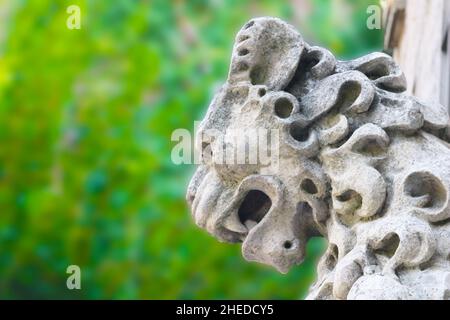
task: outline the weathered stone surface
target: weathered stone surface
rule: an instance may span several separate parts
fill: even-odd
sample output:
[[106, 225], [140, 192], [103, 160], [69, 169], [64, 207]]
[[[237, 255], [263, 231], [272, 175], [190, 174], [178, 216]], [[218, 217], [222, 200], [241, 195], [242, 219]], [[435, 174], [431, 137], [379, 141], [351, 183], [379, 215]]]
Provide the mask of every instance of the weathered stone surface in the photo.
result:
[[[198, 133], [196, 145], [206, 159], [198, 169], [190, 184], [187, 195], [195, 222], [222, 241], [241, 242], [243, 255], [246, 259], [267, 264], [284, 273], [304, 259], [306, 242], [313, 236], [321, 235], [328, 240], [328, 248], [318, 264], [318, 279], [311, 289], [307, 299], [450, 299], [450, 145], [446, 141], [450, 126], [448, 114], [443, 106], [428, 104], [405, 93], [406, 81], [401, 71], [389, 55], [375, 53], [350, 61], [339, 61], [326, 49], [309, 46], [291, 26], [276, 18], [256, 18], [247, 23], [237, 35], [228, 79], [213, 100]], [[248, 132], [255, 129], [279, 130], [279, 143], [270, 143], [270, 154], [279, 156], [269, 163], [219, 163], [215, 157], [224, 147], [236, 151], [239, 143], [231, 139], [219, 139], [210, 132], [224, 133], [238, 129]]]

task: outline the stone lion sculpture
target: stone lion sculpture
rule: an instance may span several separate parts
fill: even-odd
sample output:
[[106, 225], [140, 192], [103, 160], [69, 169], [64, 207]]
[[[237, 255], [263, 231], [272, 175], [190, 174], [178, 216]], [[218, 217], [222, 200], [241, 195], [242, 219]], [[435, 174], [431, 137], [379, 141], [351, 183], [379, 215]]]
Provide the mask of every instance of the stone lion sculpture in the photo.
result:
[[283, 273], [304, 260], [306, 242], [313, 236], [323, 236], [329, 241], [326, 251], [318, 263], [317, 280], [310, 290], [307, 299], [450, 299], [450, 166], [449, 119], [447, 111], [442, 105], [425, 103], [406, 93], [406, 78], [391, 57], [382, 53], [373, 53], [351, 61], [338, 61], [327, 49], [308, 45], [293, 27], [277, 18], [253, 18], [237, 33], [228, 79], [213, 99], [196, 135], [196, 145], [206, 159], [222, 149], [224, 143], [233, 150], [233, 143], [207, 134], [211, 130], [222, 132], [233, 129], [249, 130], [257, 128], [279, 130], [279, 155], [277, 163], [227, 164], [204, 161], [198, 168], [188, 188], [187, 197], [195, 222], [221, 241], [242, 242], [242, 252], [245, 259], [270, 265]]

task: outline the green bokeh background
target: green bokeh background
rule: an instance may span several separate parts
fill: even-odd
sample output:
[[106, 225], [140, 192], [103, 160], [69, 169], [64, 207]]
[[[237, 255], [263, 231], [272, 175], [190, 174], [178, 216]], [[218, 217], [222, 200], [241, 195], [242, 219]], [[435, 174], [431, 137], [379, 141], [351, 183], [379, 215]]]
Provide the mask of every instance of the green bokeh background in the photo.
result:
[[[366, 28], [367, 6], [378, 1], [301, 1], [245, 1], [241, 0], [181, 1], [157, 0], [87, 0], [83, 1], [17, 0], [0, 0], [0, 298], [129, 299], [302, 298], [314, 277], [315, 264], [324, 246], [322, 239], [309, 242], [307, 261], [284, 276], [267, 267], [243, 261], [239, 245], [221, 244], [193, 224], [184, 201], [185, 189], [195, 166], [172, 164], [170, 154], [174, 144], [170, 139], [172, 131], [177, 128], [193, 129], [194, 121], [201, 119], [216, 87], [226, 78], [234, 35], [246, 21], [255, 16], [277, 16], [294, 24], [310, 43], [326, 46], [340, 58], [357, 56], [382, 47], [382, 32]], [[73, 264], [80, 265], [82, 272], [82, 290], [66, 289], [66, 267]], [[66, 7], [72, 4], [81, 6], [82, 30], [66, 29]]]

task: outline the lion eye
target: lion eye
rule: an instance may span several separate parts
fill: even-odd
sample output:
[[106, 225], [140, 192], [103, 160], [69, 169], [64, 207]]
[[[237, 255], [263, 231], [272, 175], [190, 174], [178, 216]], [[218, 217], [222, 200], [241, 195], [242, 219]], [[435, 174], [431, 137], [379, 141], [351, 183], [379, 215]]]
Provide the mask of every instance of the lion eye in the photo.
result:
[[283, 118], [288, 118], [291, 114], [293, 110], [293, 106], [292, 102], [288, 99], [284, 97], [280, 98], [275, 102], [275, 113], [278, 117]]
[[318, 190], [316, 185], [315, 184], [312, 180], [307, 178], [301, 182], [301, 189], [307, 193], [310, 194], [317, 194]]
[[307, 128], [305, 128], [298, 124], [294, 122], [295, 123], [292, 123], [290, 127], [289, 132], [293, 139], [300, 142], [306, 142], [308, 139], [310, 135], [310, 134]]

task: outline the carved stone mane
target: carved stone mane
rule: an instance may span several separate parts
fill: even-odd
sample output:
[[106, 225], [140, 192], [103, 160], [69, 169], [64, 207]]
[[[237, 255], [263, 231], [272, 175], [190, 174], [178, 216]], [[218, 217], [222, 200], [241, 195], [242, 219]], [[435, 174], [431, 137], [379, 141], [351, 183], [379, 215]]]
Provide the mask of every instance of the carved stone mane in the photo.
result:
[[[246, 259], [271, 265], [283, 273], [303, 261], [306, 243], [310, 237], [320, 235], [328, 240], [328, 248], [318, 264], [318, 279], [309, 291], [308, 299], [450, 299], [450, 154], [448, 113], [443, 106], [423, 102], [405, 93], [406, 83], [404, 75], [390, 56], [382, 53], [373, 53], [351, 61], [338, 61], [327, 49], [308, 45], [293, 27], [276, 18], [257, 18], [248, 22], [237, 34], [228, 79], [214, 98], [200, 127], [196, 144], [203, 154], [212, 155], [223, 148], [223, 141], [208, 134], [211, 130], [222, 132], [229, 130], [275, 129], [280, 131], [278, 163], [262, 164], [223, 164], [207, 161], [200, 165], [190, 184], [187, 195], [195, 222], [221, 241], [242, 242], [242, 252]], [[235, 148], [232, 142], [227, 141], [227, 147]]]

